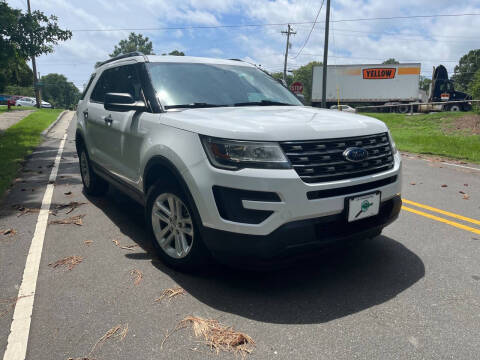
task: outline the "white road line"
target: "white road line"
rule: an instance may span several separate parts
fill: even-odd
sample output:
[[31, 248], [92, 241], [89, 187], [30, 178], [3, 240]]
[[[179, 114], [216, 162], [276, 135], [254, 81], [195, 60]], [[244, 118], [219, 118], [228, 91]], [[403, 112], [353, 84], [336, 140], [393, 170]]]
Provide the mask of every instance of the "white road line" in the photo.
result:
[[42, 202], [34, 234], [26, 261], [22, 282], [19, 290], [17, 302], [15, 308], [6, 350], [4, 354], [3, 360], [24, 360], [26, 356], [34, 299], [41, 257], [45, 235], [54, 187], [54, 183], [56, 179], [59, 166], [67, 135], [66, 133], [61, 140], [57, 155], [50, 175], [49, 180]]
[[441, 162], [441, 163], [446, 165], [459, 167], [473, 170], [480, 171], [480, 168], [476, 168], [462, 165], [454, 164], [445, 162]]

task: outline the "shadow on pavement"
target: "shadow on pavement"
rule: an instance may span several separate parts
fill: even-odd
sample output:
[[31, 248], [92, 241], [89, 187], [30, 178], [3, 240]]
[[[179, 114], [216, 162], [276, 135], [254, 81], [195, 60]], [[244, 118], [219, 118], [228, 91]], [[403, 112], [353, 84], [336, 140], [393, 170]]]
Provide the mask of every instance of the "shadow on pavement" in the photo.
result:
[[126, 254], [130, 258], [140, 260], [149, 260], [161, 271], [168, 275], [196, 299], [215, 309], [263, 322], [289, 324], [300, 324], [323, 323], [361, 311], [390, 300], [414, 284], [425, 275], [425, 269], [422, 260], [415, 254], [400, 243], [391, 238], [383, 236], [339, 249], [321, 254], [317, 257], [281, 270], [266, 272], [253, 272], [240, 269], [232, 269], [219, 265], [213, 265], [201, 273], [191, 274], [180, 273], [167, 267], [157, 259], [144, 229], [143, 208], [116, 191], [112, 189], [107, 197], [90, 199], [94, 205], [98, 206], [109, 218], [119, 226], [120, 230], [147, 251], [143, 254]]

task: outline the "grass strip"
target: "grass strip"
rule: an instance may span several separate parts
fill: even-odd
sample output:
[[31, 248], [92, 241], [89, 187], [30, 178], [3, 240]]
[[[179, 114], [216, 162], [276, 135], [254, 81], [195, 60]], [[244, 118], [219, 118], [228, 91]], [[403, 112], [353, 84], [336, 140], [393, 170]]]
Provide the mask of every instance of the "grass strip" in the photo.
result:
[[1, 198], [16, 176], [23, 160], [39, 145], [42, 139], [41, 132], [47, 128], [58, 116], [64, 110], [58, 109], [40, 109], [26, 117], [0, 134], [0, 164], [1, 168], [0, 175], [0, 198]]
[[480, 163], [480, 135], [473, 134], [466, 129], [455, 131], [455, 123], [459, 121], [466, 116], [472, 116], [476, 114], [472, 112], [462, 112], [454, 113], [443, 112], [417, 115], [370, 113], [365, 115], [374, 117], [386, 123], [391, 132], [398, 149], [402, 151], [425, 154], [437, 155], [455, 159], [460, 159], [475, 163]]

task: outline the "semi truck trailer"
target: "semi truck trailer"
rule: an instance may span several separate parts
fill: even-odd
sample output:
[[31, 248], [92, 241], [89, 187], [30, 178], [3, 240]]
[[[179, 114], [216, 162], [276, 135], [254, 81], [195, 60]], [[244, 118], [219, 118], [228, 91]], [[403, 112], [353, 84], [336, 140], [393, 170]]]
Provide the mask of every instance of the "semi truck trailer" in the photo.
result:
[[[327, 66], [327, 80], [326, 97], [327, 107], [339, 103], [344, 104], [387, 105], [399, 112], [406, 112], [410, 110], [410, 104], [424, 103], [425, 105], [414, 105], [414, 111], [436, 111], [449, 110], [456, 111], [463, 110], [467, 111], [471, 109], [470, 95], [454, 90], [453, 82], [449, 80], [446, 68], [442, 65], [434, 68], [431, 87], [428, 93], [419, 89], [421, 63], [403, 63], [401, 64], [369, 64], [347, 65], [333, 65]], [[323, 66], [314, 66], [312, 84], [312, 106], [320, 107], [322, 99]], [[430, 104], [433, 102], [443, 102], [443, 104]]]

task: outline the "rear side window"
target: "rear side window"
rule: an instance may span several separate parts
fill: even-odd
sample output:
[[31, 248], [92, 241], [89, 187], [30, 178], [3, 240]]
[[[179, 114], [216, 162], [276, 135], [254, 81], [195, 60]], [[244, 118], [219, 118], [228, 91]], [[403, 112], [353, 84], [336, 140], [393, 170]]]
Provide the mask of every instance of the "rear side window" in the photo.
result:
[[82, 94], [81, 95], [80, 100], [83, 100], [94, 79], [96, 74], [94, 74], [96, 73], [92, 74], [87, 85], [84, 90]]
[[105, 70], [97, 82], [91, 96], [91, 101], [103, 103], [104, 102], [105, 94], [110, 92], [115, 93], [129, 93], [136, 100], [141, 100], [141, 86], [135, 65], [126, 65]]

